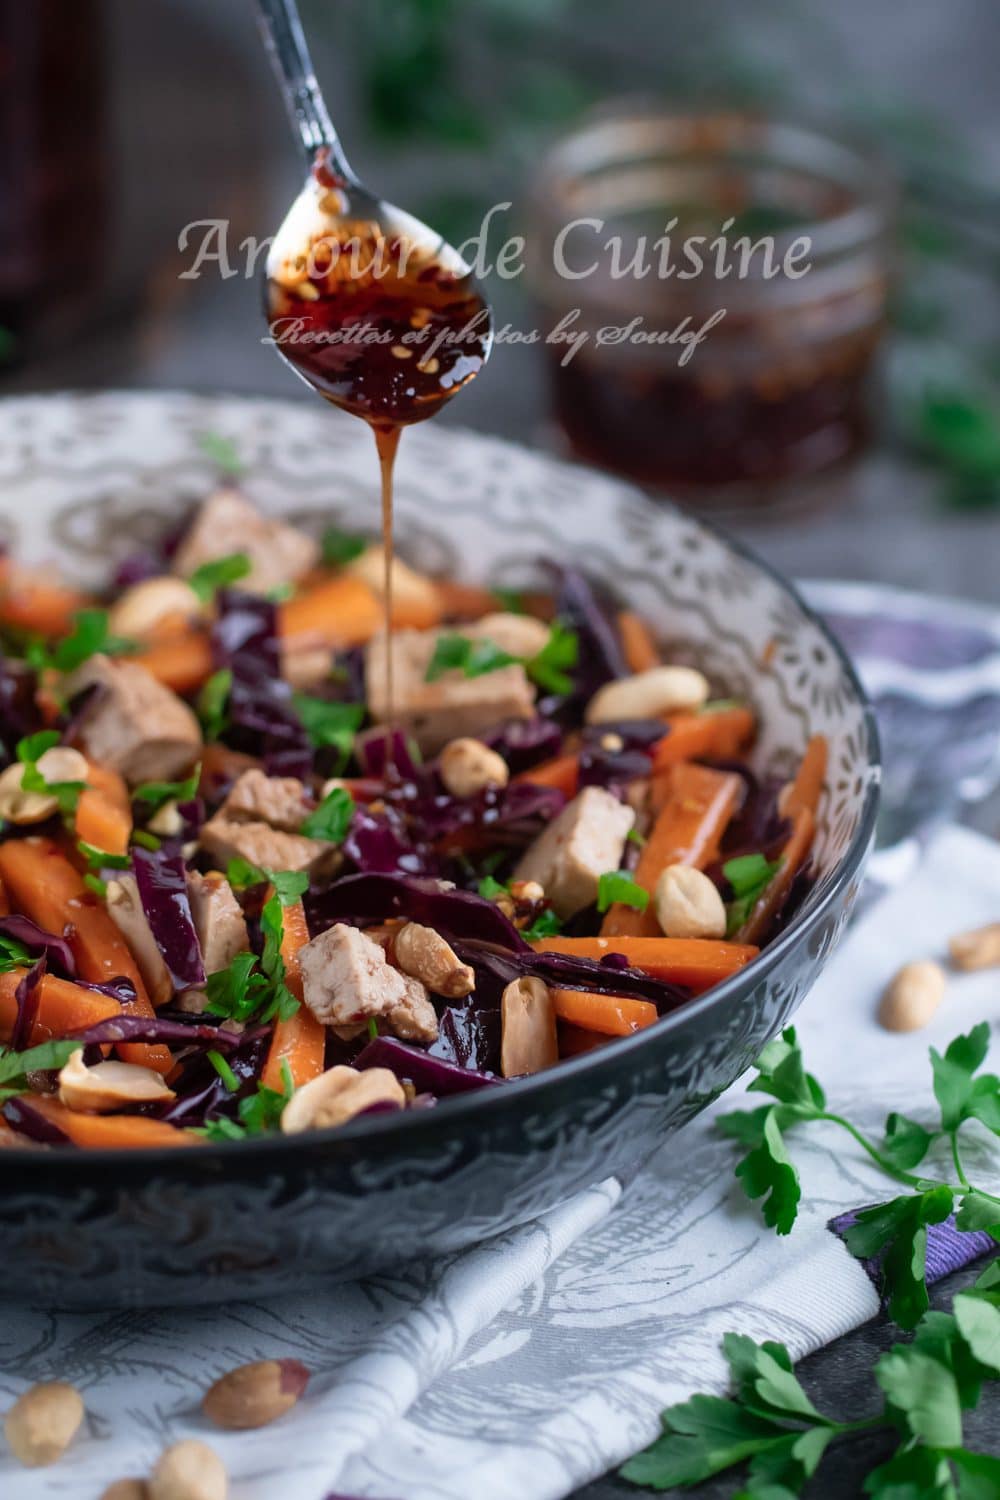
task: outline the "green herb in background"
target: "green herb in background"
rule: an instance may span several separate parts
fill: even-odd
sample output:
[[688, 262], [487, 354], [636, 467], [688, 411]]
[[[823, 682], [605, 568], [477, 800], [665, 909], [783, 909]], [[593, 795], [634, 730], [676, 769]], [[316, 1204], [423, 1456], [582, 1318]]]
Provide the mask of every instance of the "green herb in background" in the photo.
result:
[[61, 736], [56, 730], [38, 732], [19, 741], [15, 749], [16, 758], [24, 767], [21, 780], [22, 790], [55, 797], [61, 814], [67, 819], [75, 812], [80, 795], [87, 783], [81, 781], [49, 782], [39, 768], [37, 763], [47, 751], [60, 743]]
[[548, 642], [536, 656], [525, 662], [525, 668], [530, 678], [545, 691], [563, 696], [571, 692], [574, 684], [570, 673], [577, 666], [579, 657], [579, 639], [577, 634], [557, 620], [552, 626]]
[[229, 724], [228, 703], [233, 681], [232, 669], [224, 668], [212, 674], [203, 685], [197, 698], [197, 710], [206, 742], [210, 743], [219, 739]]
[[364, 719], [365, 709], [361, 704], [330, 701], [302, 694], [293, 694], [293, 706], [301, 721], [313, 749], [331, 748], [337, 752], [337, 771], [342, 770], [352, 753], [355, 737]]
[[108, 611], [89, 607], [73, 614], [73, 631], [51, 648], [39, 640], [30, 641], [25, 648], [25, 658], [36, 671], [55, 671], [61, 673], [70, 673], [95, 654], [99, 653], [110, 656], [128, 653], [136, 649], [136, 642], [110, 634]]
[[345, 566], [363, 553], [368, 545], [366, 538], [359, 535], [344, 532], [334, 527], [329, 527], [324, 530], [321, 541], [322, 559], [325, 565], [329, 567]]
[[338, 844], [342, 843], [348, 831], [355, 812], [355, 801], [345, 787], [334, 787], [327, 795], [322, 802], [304, 821], [300, 831], [305, 836]]
[[224, 475], [234, 478], [241, 475], [243, 467], [234, 443], [220, 434], [212, 432], [205, 432], [199, 436], [198, 443], [204, 454]]
[[181, 803], [188, 802], [196, 796], [200, 780], [201, 768], [200, 764], [195, 768], [190, 777], [182, 781], [152, 781], [141, 784], [132, 791], [133, 800], [139, 801], [146, 805], [150, 814], [156, 813], [166, 802], [175, 801]]
[[425, 682], [435, 682], [450, 671], [461, 671], [466, 678], [474, 678], [518, 663], [519, 659], [488, 640], [473, 640], [460, 634], [443, 634], [437, 640], [432, 657], [425, 673]]
[[[797, 1216], [802, 1186], [785, 1144], [785, 1133], [799, 1124], [825, 1120], [842, 1128], [889, 1177], [908, 1188], [907, 1193], [857, 1214], [857, 1223], [844, 1235], [848, 1249], [859, 1258], [881, 1256], [881, 1275], [891, 1317], [903, 1328], [913, 1328], [928, 1308], [925, 1263], [928, 1225], [942, 1222], [957, 1207], [956, 1226], [961, 1231], [984, 1230], [1000, 1241], [1000, 1197], [972, 1185], [961, 1162], [961, 1128], [973, 1118], [1000, 1137], [1000, 1077], [979, 1072], [989, 1048], [990, 1026], [984, 1021], [967, 1035], [955, 1038], [942, 1056], [931, 1048], [934, 1092], [940, 1115], [939, 1124], [926, 1126], [895, 1113], [888, 1115], [882, 1141], [875, 1141], [844, 1117], [828, 1110], [822, 1085], [806, 1070], [793, 1028], [766, 1046], [756, 1064], [758, 1073], [748, 1090], [770, 1095], [774, 1102], [750, 1111], [736, 1111], [719, 1117], [716, 1128], [746, 1149], [735, 1169], [748, 1197], [761, 1200], [764, 1221], [782, 1235], [790, 1232]], [[956, 1181], [943, 1181], [914, 1172], [935, 1146], [948, 1146]]]
[[522, 936], [528, 942], [540, 941], [548, 937], [556, 936], [562, 931], [563, 923], [554, 911], [546, 907], [535, 919], [530, 925], [522, 930]]

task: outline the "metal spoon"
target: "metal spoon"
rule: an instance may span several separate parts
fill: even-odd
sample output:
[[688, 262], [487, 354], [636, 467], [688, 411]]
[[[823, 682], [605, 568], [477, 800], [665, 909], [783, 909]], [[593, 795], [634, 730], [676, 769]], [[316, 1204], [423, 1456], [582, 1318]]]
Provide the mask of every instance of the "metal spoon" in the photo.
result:
[[430, 417], [483, 367], [493, 342], [493, 316], [466, 260], [433, 229], [365, 189], [347, 160], [317, 84], [294, 0], [257, 0], [262, 30], [310, 169], [306, 181], [276, 234], [267, 262], [266, 304], [273, 339], [285, 360], [325, 398], [386, 431]]

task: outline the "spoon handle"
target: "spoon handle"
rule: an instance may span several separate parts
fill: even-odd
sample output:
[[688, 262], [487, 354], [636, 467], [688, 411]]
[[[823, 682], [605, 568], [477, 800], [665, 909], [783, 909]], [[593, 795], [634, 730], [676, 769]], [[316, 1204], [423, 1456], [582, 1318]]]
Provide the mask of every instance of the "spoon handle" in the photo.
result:
[[329, 152], [330, 165], [349, 183], [356, 184], [358, 179], [347, 161], [326, 107], [309, 54], [295, 0], [257, 0], [259, 19], [264, 41], [279, 79], [292, 123], [299, 135], [310, 165], [318, 149], [325, 146]]

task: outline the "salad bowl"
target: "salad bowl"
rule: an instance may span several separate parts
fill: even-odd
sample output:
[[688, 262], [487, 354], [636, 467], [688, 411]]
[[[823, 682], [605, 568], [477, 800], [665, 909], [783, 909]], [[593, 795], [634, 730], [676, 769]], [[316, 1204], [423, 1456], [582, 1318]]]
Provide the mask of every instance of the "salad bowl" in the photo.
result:
[[[718, 696], [736, 696], [753, 706], [761, 730], [752, 756], [755, 769], [788, 779], [812, 736], [824, 735], [830, 750], [807, 895], [792, 919], [750, 966], [636, 1034], [524, 1079], [443, 1100], [433, 1108], [362, 1116], [333, 1131], [202, 1144], [184, 1152], [4, 1149], [0, 1232], [4, 1295], [59, 1306], [96, 1307], [184, 1304], [273, 1295], [450, 1253], [535, 1217], [575, 1191], [613, 1175], [625, 1182], [660, 1144], [735, 1080], [790, 1018], [827, 961], [851, 913], [872, 841], [878, 800], [879, 754], [873, 716], [845, 653], [790, 585], [714, 530], [616, 480], [456, 428], [421, 428], [405, 435], [398, 471], [398, 545], [405, 559], [429, 574], [500, 588], [531, 586], [547, 559], [578, 565], [651, 624], [669, 661], [699, 666]], [[162, 536], [218, 480], [218, 455], [238, 454], [243, 488], [265, 510], [313, 529], [377, 530], [376, 468], [370, 435], [358, 422], [296, 402], [188, 395], [110, 393], [13, 399], [0, 405], [0, 477], [6, 498], [2, 542], [33, 563], [51, 561], [66, 577], [99, 587], [127, 555]]]

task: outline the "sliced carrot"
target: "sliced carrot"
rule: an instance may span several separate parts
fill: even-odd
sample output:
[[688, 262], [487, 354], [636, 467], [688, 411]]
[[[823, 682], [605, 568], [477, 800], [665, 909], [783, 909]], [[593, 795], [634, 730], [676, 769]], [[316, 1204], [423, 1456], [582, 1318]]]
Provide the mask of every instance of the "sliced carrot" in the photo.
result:
[[279, 632], [287, 641], [303, 635], [334, 648], [364, 644], [374, 636], [383, 623], [382, 604], [373, 590], [363, 581], [348, 574], [339, 574], [297, 594], [279, 608]]
[[66, 1135], [73, 1144], [88, 1149], [140, 1149], [170, 1146], [186, 1147], [200, 1144], [199, 1138], [189, 1132], [162, 1121], [139, 1115], [97, 1115], [71, 1110], [51, 1096], [32, 1095], [28, 1098], [32, 1107]]
[[[732, 816], [742, 793], [743, 784], [740, 777], [693, 763], [680, 763], [662, 776], [669, 783], [670, 791], [642, 850], [633, 878], [652, 898], [660, 873], [671, 864], [682, 864], [703, 868], [714, 858], [722, 835]], [[609, 909], [602, 924], [602, 934], [657, 937], [661, 932], [651, 900], [644, 912], [617, 903]]]
[[653, 749], [653, 776], [680, 762], [708, 758], [728, 759], [737, 756], [752, 740], [755, 729], [755, 719], [751, 709], [741, 706], [692, 713], [680, 713], [668, 719], [669, 732]]
[[108, 853], [122, 855], [127, 853], [133, 825], [130, 794], [124, 780], [115, 770], [90, 762], [88, 766], [87, 783], [79, 798], [74, 820], [76, 838]]
[[213, 672], [213, 662], [209, 639], [205, 633], [192, 629], [152, 643], [129, 659], [145, 668], [162, 684], [178, 694], [189, 695], [198, 690]]
[[575, 796], [578, 788], [579, 770], [578, 756], [574, 754], [564, 754], [544, 762], [515, 776], [513, 780], [518, 783], [528, 783], [555, 788], [564, 792], [568, 799]]
[[[39, 984], [37, 1014], [29, 1036], [32, 1045], [65, 1036], [69, 1032], [83, 1029], [121, 1013], [121, 1006], [112, 998], [85, 988], [47, 973]], [[17, 1014], [16, 989], [28, 970], [18, 969], [0, 976], [0, 1037], [5, 1043], [10, 1040]]]
[[497, 595], [487, 588], [448, 580], [435, 580], [441, 604], [443, 617], [451, 620], [466, 621], [475, 620], [500, 608]]
[[[88, 889], [79, 873], [51, 839], [32, 837], [0, 843], [0, 875], [14, 908], [48, 931], [66, 936], [74, 956], [80, 977], [91, 982], [107, 982], [117, 977], [126, 977], [135, 987], [136, 999], [121, 1007], [128, 1013], [152, 1017], [154, 1012], [135, 961], [120, 932], [97, 895]], [[119, 1043], [116, 1049], [124, 1059], [167, 1073], [174, 1064], [166, 1046], [129, 1043]]]
[[629, 965], [670, 983], [701, 993], [745, 967], [760, 952], [756, 946], [713, 940], [599, 936], [587, 938], [552, 937], [537, 941], [532, 946], [537, 952], [558, 952], [600, 961], [610, 952], [625, 955]]
[[299, 1003], [299, 1008], [290, 1018], [276, 1022], [262, 1076], [264, 1085], [280, 1093], [285, 1089], [283, 1062], [287, 1061], [295, 1087], [300, 1087], [323, 1072], [326, 1034], [324, 1025], [314, 1017], [304, 1004], [302, 971], [298, 956], [300, 951], [310, 940], [302, 903], [297, 901], [283, 908], [283, 931], [280, 952], [285, 965], [285, 984]]
[[559, 1054], [560, 1058], [567, 1058], [585, 1053], [608, 1044], [611, 1038], [600, 1033], [588, 1031], [566, 1022], [557, 1022], [557, 1031]]
[[808, 807], [801, 807], [794, 813], [792, 831], [782, 852], [780, 868], [759, 897], [747, 920], [734, 936], [739, 943], [760, 943], [767, 935], [786, 899], [796, 874], [804, 864], [811, 848], [815, 830], [815, 819]]
[[626, 662], [631, 672], [638, 673], [659, 666], [662, 660], [660, 653], [646, 624], [640, 616], [631, 611], [621, 611], [618, 615], [618, 624]]
[[653, 1024], [659, 1018], [656, 1006], [649, 1002], [622, 997], [610, 996], [574, 990], [553, 989], [551, 993], [557, 1018], [588, 1031], [617, 1036], [627, 1035]]
[[92, 602], [86, 595], [49, 579], [42, 574], [11, 566], [7, 568], [0, 582], [0, 623], [8, 627], [49, 638], [63, 636], [71, 632], [75, 614]]
[[815, 817], [825, 780], [828, 758], [828, 745], [825, 736], [817, 735], [810, 740], [794, 780], [783, 790], [780, 800], [780, 809], [784, 815], [792, 817], [801, 810], [806, 809]]

